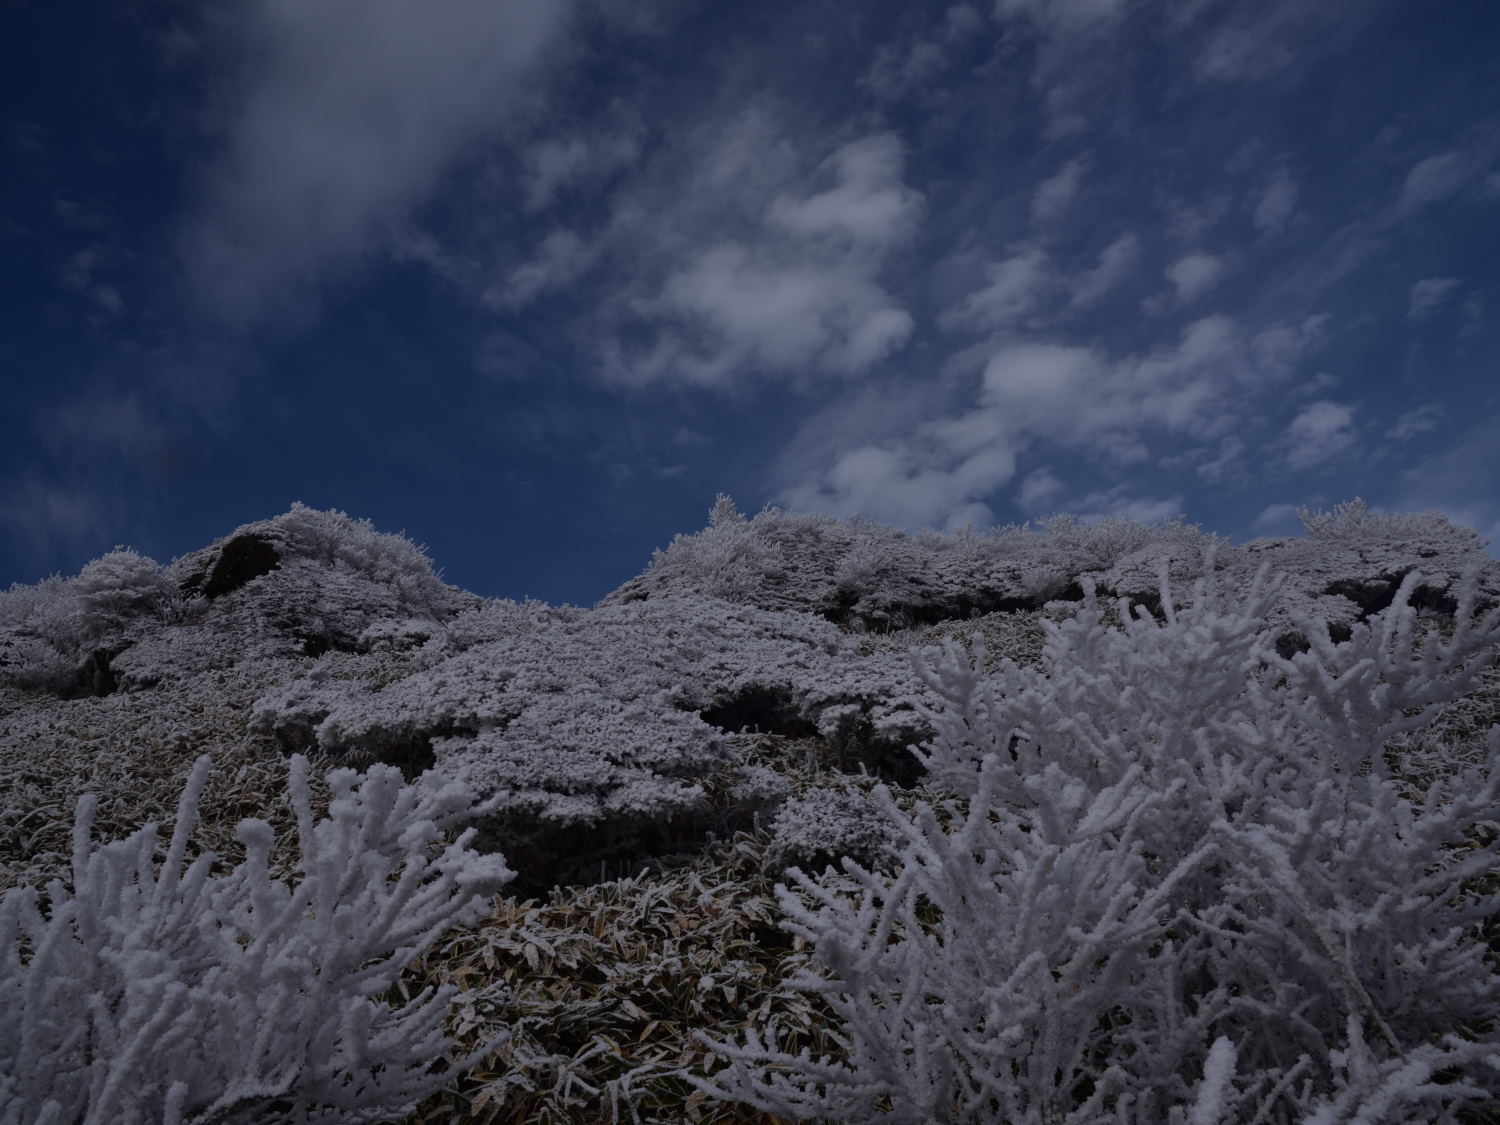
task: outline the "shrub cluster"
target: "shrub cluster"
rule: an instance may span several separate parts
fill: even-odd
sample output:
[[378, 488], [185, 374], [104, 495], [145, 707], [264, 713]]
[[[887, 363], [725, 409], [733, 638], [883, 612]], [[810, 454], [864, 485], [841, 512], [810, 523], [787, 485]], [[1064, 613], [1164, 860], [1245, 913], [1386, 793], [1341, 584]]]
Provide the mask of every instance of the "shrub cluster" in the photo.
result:
[[435, 1067], [449, 1049], [444, 1026], [453, 990], [429, 992], [395, 1005], [386, 996], [403, 968], [453, 926], [475, 920], [513, 874], [499, 856], [481, 856], [468, 847], [473, 829], [449, 840], [453, 826], [474, 815], [472, 797], [460, 785], [405, 787], [397, 770], [377, 766], [362, 777], [343, 769], [329, 775], [332, 798], [327, 818], [313, 820], [305, 759], [293, 759], [290, 790], [298, 821], [301, 877], [291, 886], [269, 874], [273, 832], [263, 820], [245, 819], [238, 830], [247, 857], [227, 875], [213, 876], [211, 852], [184, 862], [211, 761], [205, 755], [188, 779], [164, 861], [154, 870], [155, 825], [97, 848], [90, 843], [93, 798], [79, 801], [70, 886], [57, 879], [44, 890], [13, 888], [0, 901], [0, 1119], [7, 1125], [88, 1121], [129, 1123], [375, 1121], [405, 1113], [449, 1078]]
[[[1461, 585], [1453, 634], [1416, 636], [1412, 573], [1391, 606], [1338, 645], [1314, 621], [1303, 621], [1312, 651], [1284, 659], [1264, 627], [1274, 587], [1262, 579], [1238, 597], [1200, 579], [1190, 606], [1178, 608], [1162, 575], [1162, 619], [1121, 604], [1119, 628], [1106, 626], [1092, 589], [1076, 619], [1051, 627], [1042, 667], [990, 674], [955, 646], [917, 659], [941, 701], [923, 757], [939, 798], [903, 815], [885, 790], [876, 790], [903, 837], [896, 874], [843, 862], [859, 889], [853, 897], [794, 870], [798, 893], [778, 888], [788, 927], [814, 944], [818, 969], [798, 982], [838, 1011], [843, 1059], [786, 1055], [748, 1029], [742, 1040], [707, 1038], [729, 1066], [699, 1088], [785, 1116], [859, 1122], [1277, 1122], [1457, 1122], [1459, 1110], [1490, 1104], [1500, 1069], [1500, 976], [1488, 960], [1479, 925], [1500, 910], [1500, 892], [1473, 889], [1500, 861], [1500, 845], [1465, 833], [1500, 808], [1500, 770], [1474, 769], [1416, 799], [1403, 794], [1380, 748], [1473, 688], [1500, 645], [1500, 610], [1476, 616], [1474, 577]], [[1489, 760], [1500, 750], [1500, 730], [1490, 730]]]

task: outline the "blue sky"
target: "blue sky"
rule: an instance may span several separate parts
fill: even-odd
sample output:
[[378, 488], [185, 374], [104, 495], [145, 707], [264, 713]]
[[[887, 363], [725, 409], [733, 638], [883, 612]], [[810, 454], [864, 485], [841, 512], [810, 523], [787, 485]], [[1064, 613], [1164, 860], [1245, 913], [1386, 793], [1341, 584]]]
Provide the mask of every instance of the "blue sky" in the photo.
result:
[[1179, 515], [1238, 540], [1300, 531], [1294, 509], [1360, 497], [1388, 511], [1439, 510], [1500, 541], [1500, 7], [1369, 0], [998, 0], [985, 4], [771, 2], [739, 5], [660, 0], [262, 0], [31, 4], [6, 0], [0, 179], [0, 586], [76, 569], [118, 542], [165, 560], [298, 501], [345, 510], [425, 543], [449, 580], [484, 594], [590, 603], [641, 568], [674, 533], [699, 529], [718, 490], [741, 504], [864, 515], [903, 527], [1006, 524], [1060, 511], [1153, 520]]

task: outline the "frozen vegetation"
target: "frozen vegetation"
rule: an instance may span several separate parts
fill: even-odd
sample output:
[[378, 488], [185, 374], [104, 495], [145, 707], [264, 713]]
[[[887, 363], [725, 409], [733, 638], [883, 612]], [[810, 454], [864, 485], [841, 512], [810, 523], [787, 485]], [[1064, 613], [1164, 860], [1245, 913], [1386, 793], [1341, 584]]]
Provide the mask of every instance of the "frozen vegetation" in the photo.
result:
[[1500, 770], [1500, 568], [1474, 534], [1436, 515], [1386, 516], [1354, 503], [1303, 515], [1305, 536], [1231, 545], [1186, 524], [1083, 523], [1066, 516], [983, 534], [909, 536], [872, 523], [767, 511], [747, 519], [721, 496], [704, 531], [677, 539], [594, 609], [482, 599], [443, 584], [420, 547], [346, 516], [297, 506], [164, 566], [120, 548], [67, 577], [0, 592], [0, 1010], [0, 1125], [48, 1121], [844, 1121], [1015, 1123], [1478, 1122], [1500, 1112]]

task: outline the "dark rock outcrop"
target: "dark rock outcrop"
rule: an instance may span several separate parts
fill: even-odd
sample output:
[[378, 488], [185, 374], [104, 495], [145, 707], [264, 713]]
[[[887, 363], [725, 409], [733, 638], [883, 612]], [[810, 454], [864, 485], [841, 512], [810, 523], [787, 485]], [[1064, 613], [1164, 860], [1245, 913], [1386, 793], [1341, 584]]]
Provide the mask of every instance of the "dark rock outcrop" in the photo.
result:
[[[211, 570], [201, 584], [201, 593], [210, 600], [241, 588], [252, 580], [268, 573], [280, 565], [281, 553], [267, 536], [256, 534], [242, 534], [231, 537], [220, 550]], [[195, 579], [188, 579], [183, 588], [191, 590]]]

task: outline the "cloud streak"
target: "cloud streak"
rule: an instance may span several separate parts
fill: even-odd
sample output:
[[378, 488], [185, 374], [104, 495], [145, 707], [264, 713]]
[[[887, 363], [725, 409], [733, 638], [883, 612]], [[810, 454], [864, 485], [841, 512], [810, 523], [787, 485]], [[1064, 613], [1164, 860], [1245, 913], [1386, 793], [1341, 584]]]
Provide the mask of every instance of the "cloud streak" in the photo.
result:
[[244, 45], [221, 144], [202, 177], [198, 206], [180, 233], [180, 254], [190, 290], [209, 314], [231, 325], [249, 325], [268, 313], [284, 312], [315, 294], [321, 282], [347, 269], [384, 240], [466, 151], [507, 115], [526, 79], [561, 33], [569, 5], [553, 0], [516, 0], [502, 4], [481, 0], [310, 0], [304, 3], [256, 3], [224, 31]]

